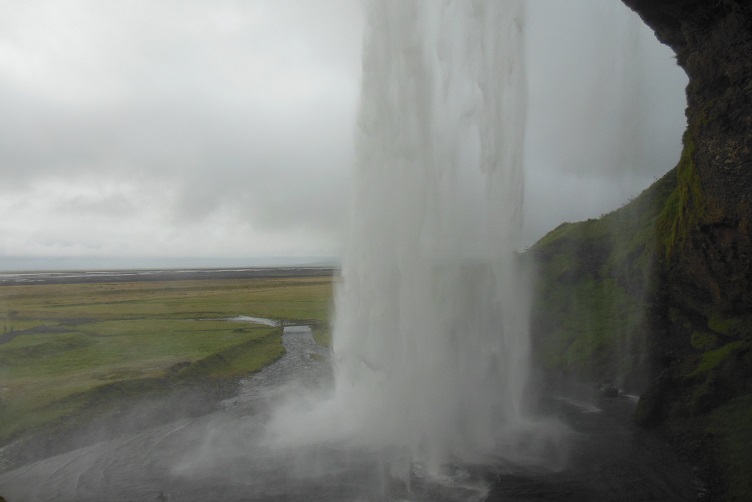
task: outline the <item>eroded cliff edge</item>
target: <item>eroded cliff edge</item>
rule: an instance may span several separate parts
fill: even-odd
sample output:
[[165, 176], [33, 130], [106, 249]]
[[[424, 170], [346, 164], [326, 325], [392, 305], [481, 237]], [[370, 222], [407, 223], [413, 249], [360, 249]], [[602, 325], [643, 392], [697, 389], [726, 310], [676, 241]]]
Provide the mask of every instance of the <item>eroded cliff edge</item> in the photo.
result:
[[622, 0], [654, 30], [658, 39], [672, 48], [690, 80], [687, 89], [687, 127], [683, 139], [684, 149], [676, 167], [628, 205], [597, 220], [561, 225], [535, 245], [529, 253], [538, 263], [538, 286], [533, 318], [533, 332], [537, 361], [553, 375], [564, 374], [618, 385], [642, 394], [634, 419], [643, 426], [664, 428], [678, 446], [706, 463], [712, 496], [726, 500], [752, 500], [752, 492], [752, 320], [752, 3], [747, 0]]

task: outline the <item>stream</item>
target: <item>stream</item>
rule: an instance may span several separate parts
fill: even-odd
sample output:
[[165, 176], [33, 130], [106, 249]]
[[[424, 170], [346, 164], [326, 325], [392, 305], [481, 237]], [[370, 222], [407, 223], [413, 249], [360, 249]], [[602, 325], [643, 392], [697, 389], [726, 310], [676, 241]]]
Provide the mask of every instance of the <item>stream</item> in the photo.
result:
[[320, 442], [281, 448], [270, 443], [263, 432], [273, 403], [292, 394], [304, 396], [309, 390], [332, 384], [328, 350], [316, 345], [308, 326], [290, 326], [284, 328], [283, 341], [287, 352], [283, 357], [260, 372], [242, 381], [237, 395], [220, 403], [216, 411], [200, 417], [175, 421], [91, 444], [0, 473], [0, 494], [10, 502], [55, 500], [60, 501], [244, 501], [248, 500], [291, 501], [361, 501], [372, 500], [451, 501], [489, 500], [522, 501], [552, 500], [591, 501], [672, 501], [697, 500], [702, 491], [691, 466], [677, 457], [659, 437], [633, 427], [628, 419], [635, 400], [627, 398], [553, 396], [544, 400], [544, 411], [567, 424], [573, 430], [568, 444], [568, 461], [556, 469], [526, 466], [501, 460], [482, 465], [450, 465], [441, 476], [426, 473], [420, 465], [408, 465], [409, 480], [389, 469], [399, 456], [339, 442]]

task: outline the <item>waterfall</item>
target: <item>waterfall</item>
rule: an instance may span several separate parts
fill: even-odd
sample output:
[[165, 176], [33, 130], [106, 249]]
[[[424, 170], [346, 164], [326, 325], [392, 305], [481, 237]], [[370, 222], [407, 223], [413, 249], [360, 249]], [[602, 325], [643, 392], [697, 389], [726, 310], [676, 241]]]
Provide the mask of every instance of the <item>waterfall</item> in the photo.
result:
[[343, 263], [343, 281], [337, 296], [334, 338], [336, 429], [369, 445], [407, 450], [412, 461], [436, 465], [451, 459], [473, 459], [497, 449], [504, 432], [526, 422], [524, 401], [529, 362], [527, 286], [514, 252], [519, 231], [523, 188], [522, 151], [526, 111], [523, 32], [524, 10], [523, 1], [372, 1], [368, 2], [357, 145], [357, 158], [350, 238]]

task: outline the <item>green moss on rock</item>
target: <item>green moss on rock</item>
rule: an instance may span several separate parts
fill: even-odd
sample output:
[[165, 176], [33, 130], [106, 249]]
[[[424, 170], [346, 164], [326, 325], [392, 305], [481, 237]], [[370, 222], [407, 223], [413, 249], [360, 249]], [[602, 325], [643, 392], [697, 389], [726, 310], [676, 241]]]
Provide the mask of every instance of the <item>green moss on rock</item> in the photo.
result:
[[656, 229], [659, 239], [667, 258], [671, 257], [672, 253], [686, 241], [689, 231], [701, 221], [706, 209], [706, 203], [693, 158], [695, 147], [694, 142], [685, 134], [683, 151], [679, 162], [675, 169], [677, 180], [676, 187], [666, 201], [656, 223]]
[[698, 365], [691, 375], [705, 374], [716, 369], [728, 360], [739, 351], [748, 350], [751, 347], [749, 343], [740, 341], [740, 342], [729, 343], [717, 349], [708, 351], [702, 354]]
[[752, 336], [752, 316], [747, 315], [733, 316], [723, 316], [717, 313], [712, 313], [708, 315], [708, 326], [714, 331], [723, 335], [735, 338], [748, 338]]
[[529, 250], [537, 265], [538, 279], [533, 311], [533, 332], [539, 360], [547, 370], [605, 381], [624, 381], [636, 378], [649, 356], [646, 335], [649, 329], [651, 311], [655, 293], [655, 271], [656, 256], [655, 221], [663, 209], [665, 201], [676, 187], [676, 175], [671, 171], [623, 207], [600, 218], [576, 223], [564, 223], [542, 238]]
[[703, 351], [708, 350], [714, 349], [718, 344], [718, 337], [713, 334], [704, 332], [696, 331], [691, 334], [690, 342], [693, 348]]

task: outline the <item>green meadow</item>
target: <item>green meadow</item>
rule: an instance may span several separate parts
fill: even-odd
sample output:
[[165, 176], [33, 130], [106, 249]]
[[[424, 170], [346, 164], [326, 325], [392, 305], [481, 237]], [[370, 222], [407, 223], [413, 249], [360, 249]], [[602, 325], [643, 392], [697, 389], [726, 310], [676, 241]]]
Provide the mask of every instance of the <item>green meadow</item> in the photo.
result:
[[0, 445], [25, 432], [92, 411], [94, 403], [198, 381], [231, 380], [261, 369], [284, 354], [280, 328], [225, 319], [242, 315], [313, 324], [318, 331], [325, 330], [331, 308], [332, 281], [330, 277], [223, 279], [75, 284], [0, 286]]

